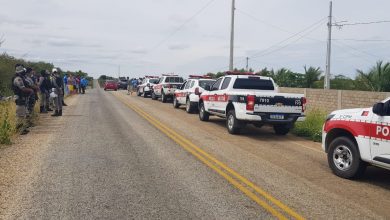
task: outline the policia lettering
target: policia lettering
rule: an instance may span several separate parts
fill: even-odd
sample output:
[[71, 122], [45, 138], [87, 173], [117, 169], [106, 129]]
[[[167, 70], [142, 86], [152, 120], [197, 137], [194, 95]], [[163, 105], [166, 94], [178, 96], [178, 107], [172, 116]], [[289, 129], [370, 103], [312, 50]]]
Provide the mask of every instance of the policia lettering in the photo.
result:
[[27, 128], [31, 125], [27, 119], [26, 116], [27, 110], [26, 106], [28, 98], [29, 97], [34, 94], [32, 89], [26, 87], [27, 82], [25, 80], [26, 70], [23, 65], [19, 64], [15, 64], [15, 75], [12, 79], [12, 88], [14, 93], [16, 97], [15, 101], [16, 105], [16, 128], [21, 135], [27, 134], [29, 131]]

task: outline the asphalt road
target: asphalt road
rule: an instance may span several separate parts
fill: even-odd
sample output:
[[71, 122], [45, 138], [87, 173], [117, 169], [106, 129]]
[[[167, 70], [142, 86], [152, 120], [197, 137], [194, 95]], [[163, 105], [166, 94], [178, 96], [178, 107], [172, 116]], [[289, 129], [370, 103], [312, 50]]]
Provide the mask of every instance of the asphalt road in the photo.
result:
[[[2, 179], [9, 165], [14, 172], [5, 188], [0, 184], [1, 201], [0, 218], [5, 219], [262, 219], [275, 218], [274, 210], [288, 218], [293, 218], [291, 213], [310, 219], [390, 219], [390, 172], [376, 168], [369, 168], [364, 178], [357, 181], [343, 180], [331, 174], [326, 162], [326, 156], [321, 150], [319, 144], [289, 135], [285, 137], [275, 136], [269, 128], [248, 127], [240, 136], [228, 134], [222, 120], [214, 117], [210, 122], [201, 122], [196, 115], [188, 114], [182, 109], [174, 109], [172, 105], [139, 97], [126, 95], [125, 91], [107, 92], [94, 88], [85, 95], [71, 98], [62, 118], [43, 118], [49, 125], [42, 124], [33, 129], [30, 137], [19, 140], [16, 147], [0, 151], [4, 155], [25, 155], [25, 158], [8, 159], [4, 156], [0, 157], [0, 175]], [[215, 168], [196, 154], [200, 151], [232, 170], [224, 169], [221, 164]], [[38, 143], [23, 145], [35, 136]]]

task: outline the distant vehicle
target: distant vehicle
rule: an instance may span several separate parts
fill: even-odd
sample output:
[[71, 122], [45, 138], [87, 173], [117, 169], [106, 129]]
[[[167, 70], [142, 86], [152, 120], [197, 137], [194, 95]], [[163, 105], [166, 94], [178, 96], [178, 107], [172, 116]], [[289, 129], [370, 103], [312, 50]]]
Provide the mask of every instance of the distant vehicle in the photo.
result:
[[156, 100], [161, 97], [161, 101], [164, 103], [166, 102], [168, 98], [172, 98], [176, 89], [180, 87], [183, 84], [184, 80], [182, 77], [175, 75], [170, 74], [166, 74], [161, 77], [160, 77], [158, 82], [153, 86], [153, 90], [151, 95], [153, 100]]
[[327, 153], [328, 163], [334, 174], [343, 178], [354, 178], [363, 175], [366, 167], [369, 164], [390, 170], [390, 97], [382, 102], [376, 104], [371, 108], [365, 108], [338, 110], [331, 113], [327, 118], [323, 128], [322, 141], [322, 148]]
[[207, 76], [204, 76], [190, 75], [189, 78], [180, 88], [175, 91], [173, 100], [173, 104], [174, 108], [178, 108], [181, 104], [186, 106], [186, 111], [187, 113], [191, 113], [198, 109], [198, 104], [200, 95], [204, 90], [204, 89], [208, 84], [209, 86], [215, 82], [215, 80]]
[[210, 86], [206, 86], [200, 97], [199, 104], [199, 117], [201, 121], [208, 121], [210, 115], [218, 116], [226, 119], [226, 124], [228, 132], [232, 134], [238, 134], [246, 124], [251, 123], [258, 127], [268, 124], [273, 126], [274, 130], [277, 135], [285, 135], [289, 132], [293, 125], [297, 120], [304, 120], [304, 115], [306, 100], [303, 94], [299, 94], [279, 93], [277, 87], [272, 78], [268, 77], [258, 76], [251, 73], [227, 72], [227, 75], [218, 79]]
[[118, 89], [118, 85], [116, 81], [112, 80], [107, 80], [109, 81], [106, 81], [104, 85], [104, 89], [105, 91], [108, 90], [113, 90], [117, 91]]
[[159, 81], [159, 77], [155, 76], [145, 76], [144, 80], [141, 83], [137, 88], [137, 95], [140, 96], [147, 97], [147, 96], [152, 94], [153, 86]]
[[125, 77], [119, 77], [119, 80], [117, 84], [118, 85], [118, 89], [127, 89], [128, 85], [128, 79]]

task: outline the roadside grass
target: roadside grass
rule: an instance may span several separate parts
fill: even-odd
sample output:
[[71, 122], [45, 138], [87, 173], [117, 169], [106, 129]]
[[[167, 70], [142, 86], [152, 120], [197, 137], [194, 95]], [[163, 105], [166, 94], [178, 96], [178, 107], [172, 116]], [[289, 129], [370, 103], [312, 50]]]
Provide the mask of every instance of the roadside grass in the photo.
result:
[[13, 135], [15, 132], [15, 121], [16, 115], [15, 111], [16, 107], [13, 101], [3, 101], [5, 102], [0, 102], [0, 144], [8, 145], [12, 144], [11, 139]]
[[308, 138], [316, 142], [321, 142], [322, 134], [322, 127], [326, 119], [327, 113], [324, 111], [318, 109], [315, 109], [308, 111], [306, 115], [306, 120], [303, 122], [296, 122], [293, 131], [292, 131], [295, 135]]
[[[12, 143], [12, 138], [16, 133], [16, 106], [14, 100], [9, 100], [11, 101], [6, 101], [0, 102], [0, 145], [11, 145]], [[37, 103], [34, 110], [33, 117], [33, 123], [37, 122], [39, 118], [39, 104], [37, 101]]]

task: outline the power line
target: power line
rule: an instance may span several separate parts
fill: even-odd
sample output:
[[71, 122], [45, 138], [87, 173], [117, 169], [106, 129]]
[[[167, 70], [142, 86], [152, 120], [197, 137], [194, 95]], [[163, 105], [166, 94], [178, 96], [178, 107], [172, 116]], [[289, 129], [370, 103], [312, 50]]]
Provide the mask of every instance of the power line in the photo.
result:
[[364, 25], [375, 24], [386, 23], [390, 23], [390, 20], [384, 20], [380, 21], [376, 21], [368, 22], [363, 22], [349, 23], [339, 24], [342, 26], [347, 26], [360, 25]]
[[168, 35], [167, 36], [167, 37], [162, 40], [148, 51], [148, 53], [153, 51], [158, 48], [167, 41], [178, 32], [187, 24], [190, 22], [202, 12], [212, 4], [215, 0], [210, 0], [201, 8], [193, 15], [185, 21], [178, 27]]
[[[288, 41], [293, 38], [302, 34], [308, 31], [310, 31], [310, 32], [298, 38], [297, 40], [293, 41], [293, 43], [307, 36], [307, 34], [309, 34], [318, 28], [319, 28], [320, 24], [327, 18], [325, 17], [318, 21], [303, 29], [298, 32], [297, 32], [285, 39], [277, 43], [276, 43], [269, 47], [257, 53], [256, 53], [250, 57], [251, 59], [254, 58], [261, 56], [267, 55], [267, 54], [275, 52], [279, 50], [283, 49], [289, 45], [289, 44], [284, 46], [281, 48], [276, 48], [275, 50], [269, 51], [267, 51], [278, 46]], [[214, 71], [218, 71], [222, 69], [226, 69], [228, 67], [224, 66], [226, 67], [219, 68]], [[240, 64], [246, 61], [244, 60], [242, 61], [234, 64]]]
[[331, 40], [340, 41], [349, 41], [364, 42], [390, 42], [390, 40], [382, 39], [354, 39], [349, 38], [345, 39], [333, 39]]

